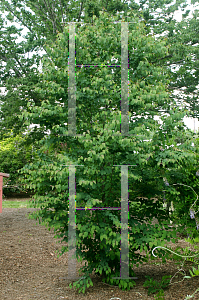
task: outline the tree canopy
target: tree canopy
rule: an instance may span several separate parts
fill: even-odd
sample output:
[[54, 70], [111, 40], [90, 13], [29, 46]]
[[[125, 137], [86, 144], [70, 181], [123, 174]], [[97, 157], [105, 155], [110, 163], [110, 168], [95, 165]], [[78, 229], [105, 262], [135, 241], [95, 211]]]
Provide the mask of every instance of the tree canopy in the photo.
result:
[[[144, 21], [145, 25], [145, 30], [153, 34], [159, 39], [163, 39], [169, 47], [168, 52], [165, 56], [154, 58], [154, 62], [166, 67], [170, 72], [171, 81], [168, 88], [171, 92], [171, 97], [174, 98], [173, 92], [181, 90], [181, 94], [175, 95], [186, 108], [190, 108], [190, 115], [198, 117], [198, 49], [197, 45], [198, 37], [198, 11], [196, 11], [190, 19], [187, 19], [188, 12], [187, 3], [183, 1], [178, 1], [172, 5], [172, 1], [140, 1], [138, 4], [133, 1], [129, 3], [117, 0], [107, 1], [95, 1], [91, 0], [83, 1], [50, 0], [46, 1], [15, 0], [15, 1], [2, 0], [0, 4], [0, 11], [5, 14], [1, 18], [0, 24], [1, 28], [1, 53], [0, 57], [1, 67], [0, 77], [2, 86], [6, 88], [6, 94], [0, 96], [1, 110], [0, 135], [4, 134], [8, 130], [13, 130], [15, 135], [26, 128], [19, 118], [20, 113], [27, 107], [27, 102], [33, 100], [36, 106], [40, 106], [40, 98], [33, 87], [40, 81], [38, 68], [40, 64], [41, 56], [38, 51], [46, 51], [46, 46], [55, 41], [58, 33], [63, 33], [65, 23], [74, 20], [79, 22], [92, 23], [94, 14], [99, 18], [99, 11], [102, 9], [108, 13], [122, 15], [126, 16], [128, 11], [132, 11], [139, 14], [139, 22]], [[182, 22], [175, 21], [173, 17], [175, 12], [180, 8], [184, 12]], [[18, 42], [18, 38], [22, 32], [22, 27], [27, 30], [23, 41]], [[41, 134], [32, 133], [31, 141], [42, 138]], [[5, 26], [8, 21], [13, 21], [18, 22], [7, 27]]]
[[[129, 213], [130, 255], [132, 266], [147, 260], [150, 249], [157, 245], [163, 245], [165, 241], [176, 236], [176, 228], [168, 232], [169, 216], [162, 207], [165, 176], [171, 184], [167, 192], [174, 196], [180, 194], [171, 185], [184, 175], [188, 163], [191, 169], [187, 176], [194, 172], [197, 165], [196, 149], [192, 146], [193, 136], [185, 131], [182, 119], [186, 112], [181, 109], [170, 96], [168, 87], [170, 79], [167, 70], [164, 66], [159, 66], [158, 59], [167, 56], [169, 49], [164, 40], [157, 40], [146, 31], [144, 22], [139, 22], [139, 17], [132, 12], [121, 21], [130, 20], [128, 37], [129, 57], [129, 136], [120, 135], [120, 114], [121, 74], [119, 68], [115, 67], [113, 74], [108, 66], [76, 68], [77, 97], [76, 101], [77, 123], [77, 136], [68, 136], [68, 63], [69, 40], [67, 24], [63, 33], [58, 34], [57, 40], [46, 47], [47, 53], [43, 61], [43, 68], [40, 80], [35, 89], [42, 100], [40, 106], [36, 106], [33, 100], [29, 104], [27, 110], [23, 112], [21, 119], [28, 125], [32, 123], [39, 125], [42, 132], [49, 130], [49, 135], [44, 137], [40, 142], [39, 160], [23, 167], [22, 173], [26, 177], [22, 182], [35, 192], [33, 206], [42, 209], [32, 214], [32, 218], [41, 218], [46, 225], [57, 231], [56, 237], [62, 237], [64, 242], [68, 242], [68, 182], [68, 164], [81, 165], [76, 167], [76, 206], [90, 208], [97, 207], [120, 207], [121, 201], [120, 168], [113, 165], [135, 165], [129, 168]], [[119, 275], [119, 259], [120, 255], [118, 247], [120, 236], [115, 234], [120, 232], [120, 219], [118, 211], [104, 210], [105, 211], [94, 210], [91, 217], [89, 210], [78, 210], [77, 215], [77, 259], [83, 258], [89, 262], [89, 266], [84, 268], [88, 284], [92, 284], [89, 277], [93, 270], [104, 275], [106, 282], [118, 284], [123, 288], [131, 288], [135, 283], [110, 279], [113, 274]], [[112, 24], [112, 21], [120, 21], [120, 16], [113, 16], [101, 10], [99, 18], [93, 17], [93, 23], [82, 26], [76, 24], [76, 47], [77, 65], [92, 63], [106, 65], [114, 58], [121, 61], [121, 23]], [[144, 224], [151, 221], [155, 216], [160, 223], [159, 227]], [[138, 249], [147, 251], [147, 256], [143, 257], [134, 252]], [[153, 118], [156, 114], [162, 119], [162, 125]], [[81, 280], [80, 290], [85, 290], [85, 281]], [[62, 253], [69, 250], [63, 247]]]
[[[35, 194], [31, 206], [41, 208], [32, 214], [32, 218], [40, 218], [45, 225], [52, 228], [63, 241], [68, 242], [68, 219], [69, 205], [68, 200], [69, 164], [81, 165], [76, 167], [76, 206], [89, 208], [98, 207], [121, 207], [121, 166], [128, 165], [129, 203], [129, 241], [130, 275], [134, 276], [133, 265], [143, 262], [152, 257], [150, 250], [158, 245], [164, 245], [165, 239], [175, 241], [176, 229], [170, 230], [168, 226], [171, 217], [162, 206], [164, 191], [177, 209], [176, 213], [178, 229], [185, 230], [185, 222], [189, 217], [187, 211], [192, 200], [186, 190], [174, 188], [176, 182], [192, 182], [197, 188], [198, 152], [198, 145], [190, 131], [186, 130], [182, 120], [185, 115], [197, 116], [198, 110], [197, 103], [193, 101], [192, 93], [197, 96], [198, 66], [197, 29], [197, 12], [190, 20], [186, 20], [186, 11], [182, 22], [178, 23], [173, 20], [173, 14], [180, 6], [186, 8], [186, 2], [180, 1], [171, 5], [172, 1], [140, 1], [139, 5], [132, 1], [130, 4], [117, 1], [59, 1], [1, 0], [0, 10], [6, 14], [5, 19], [17, 22], [29, 30], [24, 40], [18, 43], [17, 39], [21, 31], [14, 25], [5, 28], [4, 17], [0, 20], [1, 32], [1, 85], [7, 88], [5, 95], [1, 95], [1, 140], [8, 138], [11, 129], [16, 136], [28, 129], [28, 135], [23, 144], [34, 145], [33, 154], [36, 159], [26, 164], [21, 170], [21, 182]], [[88, 260], [88, 266], [83, 268], [86, 279], [74, 284], [84, 292], [86, 286], [92, 285], [89, 275], [94, 269], [97, 274], [103, 274], [106, 283], [117, 284], [122, 288], [127, 289], [133, 286], [134, 282], [112, 279], [112, 274], [119, 275], [120, 259], [120, 212], [115, 210], [94, 210], [91, 215], [88, 210], [78, 210], [77, 215], [77, 258]], [[128, 22], [129, 79], [128, 77], [129, 100], [129, 135], [122, 135], [120, 131], [121, 113], [120, 101], [121, 93], [121, 72], [119, 67], [76, 67], [76, 118], [77, 136], [68, 136], [68, 86], [68, 60], [69, 44], [68, 25], [70, 21], [84, 22], [86, 24], [76, 23], [76, 64], [100, 64], [121, 63], [121, 22]], [[182, 88], [186, 96], [186, 107], [180, 107], [173, 92]], [[38, 50], [45, 50], [42, 59], [42, 69], [38, 69], [41, 62]], [[158, 219], [160, 225], [155, 226], [150, 223], [154, 216]], [[146, 251], [146, 257], [136, 253], [137, 249]], [[159, 257], [165, 260], [165, 251], [160, 250]], [[68, 251], [68, 247], [63, 247], [62, 253]], [[193, 229], [195, 224], [189, 222], [189, 226]], [[161, 123], [156, 120], [154, 116], [159, 116]], [[31, 124], [38, 125], [29, 130]], [[32, 51], [36, 51], [34, 55], [28, 56]], [[191, 29], [193, 34], [187, 35]], [[159, 19], [154, 13], [159, 13]], [[179, 68], [174, 70], [173, 65]]]

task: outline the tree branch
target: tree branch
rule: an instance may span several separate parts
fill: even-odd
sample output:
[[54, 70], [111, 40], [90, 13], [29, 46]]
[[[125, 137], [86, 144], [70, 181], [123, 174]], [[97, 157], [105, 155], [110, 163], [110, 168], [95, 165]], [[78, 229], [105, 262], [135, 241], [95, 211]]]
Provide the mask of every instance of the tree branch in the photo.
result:
[[159, 59], [160, 60], [153, 61], [150, 63], [156, 63], [156, 62], [164, 59], [167, 58], [173, 57], [173, 55], [171, 54], [169, 55], [168, 55]]
[[23, 24], [27, 29], [28, 27], [28, 30], [32, 33], [34, 33], [30, 27], [26, 24], [25, 24], [21, 18], [11, 9], [10, 5], [9, 5], [5, 3], [5, 5], [10, 12]]
[[[62, 0], [59, 0], [60, 7], [61, 11], [62, 19], [62, 23], [64, 20], [63, 7], [61, 1]], [[61, 26], [64, 27], [64, 24]]]
[[48, 1], [48, 5], [46, 1], [47, 0], [43, 0], [47, 10], [49, 14], [49, 18], [52, 23], [53, 27], [53, 34], [55, 34], [55, 32], [57, 29], [57, 28], [54, 18], [52, 10], [51, 10], [49, 2]]
[[81, 14], [83, 9], [83, 5], [84, 1], [81, 2], [81, 3], [79, 16], [78, 19], [78, 23], [80, 20]]
[[[18, 70], [17, 68], [13, 66], [14, 67], [12, 67], [14, 71], [16, 74], [17, 75], [20, 77], [22, 77], [22, 75]], [[1, 59], [5, 61], [6, 62], [9, 60], [6, 56], [2, 56], [1, 54], [0, 59]]]

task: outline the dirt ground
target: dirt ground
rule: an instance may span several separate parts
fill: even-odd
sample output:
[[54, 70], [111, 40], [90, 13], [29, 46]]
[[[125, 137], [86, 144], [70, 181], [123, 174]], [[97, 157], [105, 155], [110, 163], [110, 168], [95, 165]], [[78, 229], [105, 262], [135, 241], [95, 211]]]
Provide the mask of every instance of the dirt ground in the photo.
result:
[[[165, 275], [174, 275], [178, 270], [176, 265], [171, 261], [163, 265], [158, 265], [146, 264], [139, 268], [134, 268], [137, 277], [136, 286], [129, 291], [122, 291], [117, 287], [108, 285], [102, 282], [100, 278], [92, 274], [93, 287], [89, 287], [84, 294], [79, 294], [76, 290], [68, 288], [71, 281], [60, 277], [67, 277], [68, 266], [67, 252], [58, 259], [55, 251], [62, 248], [66, 244], [57, 242], [58, 240], [54, 238], [54, 232], [51, 228], [50, 232], [46, 227], [41, 225], [35, 220], [31, 220], [27, 218], [27, 214], [36, 209], [33, 208], [3, 208], [0, 218], [0, 300], [11, 300], [16, 299], [31, 300], [35, 299], [42, 300], [56, 300], [60, 299], [77, 300], [91, 299], [96, 300], [105, 300], [154, 299], [154, 295], [147, 296], [147, 290], [142, 286], [146, 279], [144, 275], [148, 275], [159, 281]], [[165, 300], [184, 300], [187, 295], [191, 295], [199, 286], [199, 278], [196, 277], [191, 279], [186, 279], [182, 282], [173, 284], [169, 286], [168, 290], [165, 290]], [[178, 246], [186, 247], [188, 244], [183, 239], [179, 241]], [[174, 282], [181, 281], [184, 277], [180, 275], [174, 279]], [[76, 264], [78, 270], [85, 262]], [[198, 293], [191, 299], [199, 299], [199, 291]], [[185, 275], [189, 275], [188, 271], [190, 267], [187, 266]], [[172, 243], [168, 245], [175, 246]], [[77, 276], [79, 275], [77, 270]]]

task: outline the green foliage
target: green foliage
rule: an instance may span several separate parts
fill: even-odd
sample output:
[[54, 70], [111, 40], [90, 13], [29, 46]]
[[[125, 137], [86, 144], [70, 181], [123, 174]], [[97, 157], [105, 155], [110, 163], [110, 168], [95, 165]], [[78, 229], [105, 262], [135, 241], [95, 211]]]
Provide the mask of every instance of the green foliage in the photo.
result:
[[[199, 268], [197, 269], [193, 267], [191, 268], [193, 268], [193, 272], [190, 270], [189, 270], [192, 277], [199, 276]], [[186, 276], [183, 278], [192, 278], [190, 276]], [[199, 266], [198, 265], [198, 267], [199, 267]]]
[[[191, 110], [189, 113], [191, 117], [199, 117], [198, 92], [199, 75], [198, 70], [198, 65], [199, 49], [197, 45], [198, 43], [199, 33], [198, 29], [199, 21], [198, 16], [199, 12], [197, 7], [193, 8], [193, 13], [189, 15], [190, 9], [187, 2], [183, 0], [172, 2], [171, 0], [154, 2], [153, 0], [150, 0], [146, 3], [141, 1], [140, 6], [142, 9], [147, 29], [151, 32], [152, 29], [155, 35], [159, 35], [159, 39], [165, 40], [167, 45], [169, 45], [169, 51], [168, 55], [159, 60], [159, 64], [166, 67], [170, 74], [171, 81], [168, 88], [173, 92], [182, 91], [182, 92], [175, 93], [175, 98], [178, 98], [178, 103]], [[179, 8], [182, 12], [182, 21], [177, 21], [174, 17], [175, 13]], [[154, 10], [156, 13], [156, 17], [154, 17]]]
[[[181, 269], [184, 264], [193, 265], [198, 265], [199, 263], [198, 251], [195, 252], [190, 250], [190, 247], [183, 248], [179, 247], [178, 246], [175, 250], [175, 253], [171, 254], [169, 259], [174, 261], [176, 263], [174, 264], [180, 265]], [[168, 247], [167, 247], [170, 251], [172, 249]], [[186, 278], [191, 278], [189, 277], [183, 277]]]
[[[172, 185], [178, 182], [190, 185], [198, 192], [198, 179], [195, 175], [198, 168], [198, 147], [192, 147], [193, 135], [189, 130], [186, 134], [182, 120], [186, 114], [198, 117], [198, 47], [194, 47], [198, 41], [198, 11], [187, 21], [186, 3], [182, 1], [171, 4], [172, 0], [155, 2], [151, 0], [137, 4], [133, 2], [128, 4], [120, 1], [69, 1], [48, 1], [10, 0], [1, 0], [0, 10], [8, 15], [0, 18], [1, 38], [0, 72], [1, 86], [6, 87], [6, 95], [0, 95], [1, 107], [0, 115], [1, 119], [0, 126], [2, 145], [8, 144], [10, 148], [2, 152], [1, 170], [12, 174], [13, 180], [17, 178], [15, 171], [21, 168], [21, 158], [26, 165], [21, 172], [19, 182], [36, 193], [32, 206], [42, 208], [34, 217], [42, 219], [46, 226], [53, 227], [65, 241], [67, 241], [68, 219], [68, 163], [84, 164], [84, 167], [76, 167], [77, 207], [110, 206], [120, 206], [120, 169], [112, 165], [131, 164], [138, 167], [129, 167], [129, 211], [131, 274], [133, 265], [148, 260], [148, 253], [152, 247], [164, 244], [165, 240], [175, 238], [176, 230], [168, 231], [169, 218], [179, 224], [178, 231], [186, 229], [187, 233], [197, 235], [194, 220], [190, 220], [188, 211], [195, 198], [188, 188]], [[128, 289], [136, 283], [110, 279], [115, 271], [119, 275], [119, 258], [120, 224], [118, 211], [94, 211], [92, 217], [88, 211], [77, 211], [78, 237], [77, 257], [87, 259], [89, 267], [84, 269], [85, 277], [74, 285], [83, 292], [92, 283], [88, 276], [93, 270], [103, 275], [104, 281], [118, 285], [123, 289]], [[84, 137], [66, 137], [67, 132], [68, 78], [68, 28], [62, 21], [83, 21], [93, 26], [76, 27], [76, 63], [109, 64], [112, 58], [121, 59], [121, 24], [113, 25], [109, 21], [118, 11], [117, 21], [122, 19], [133, 23], [129, 23], [129, 118], [135, 118], [129, 125], [131, 137], [112, 137], [113, 132], [120, 132], [120, 98], [121, 74], [118, 67], [112, 75], [110, 68], [88, 68], [76, 69], [77, 94], [77, 133], [81, 133]], [[12, 129], [15, 136], [26, 129], [32, 122], [40, 127], [30, 131], [25, 143], [27, 147], [32, 143], [41, 149], [38, 151], [39, 159], [31, 163], [15, 150], [5, 135]], [[24, 41], [18, 43], [17, 39], [22, 31], [13, 25], [5, 27], [6, 20], [15, 21], [29, 29]], [[162, 189], [165, 190], [167, 200], [174, 202], [175, 211], [172, 217], [162, 206]], [[187, 108], [190, 103], [191, 112], [179, 108], [171, 92], [183, 88], [184, 94], [175, 95]], [[40, 62], [40, 55], [28, 56], [31, 51], [45, 50], [41, 75], [37, 68]], [[177, 23], [172, 17], [180, 4], [184, 12], [182, 22]], [[161, 225], [151, 227], [150, 222], [155, 215]], [[158, 114], [163, 122], [162, 126], [152, 118]], [[146, 256], [134, 254], [136, 250], [145, 250]], [[164, 188], [163, 177], [168, 179], [170, 185]], [[82, 252], [84, 248], [89, 248], [93, 245], [92, 251]], [[165, 261], [164, 253], [162, 250], [158, 255]], [[158, 38], [154, 39], [154, 34], [160, 34]], [[62, 255], [68, 249], [62, 248]], [[50, 129], [50, 136], [45, 134]]]
[[[28, 0], [0, 0], [0, 12], [1, 10], [0, 25], [1, 32], [0, 45], [1, 52], [0, 59], [0, 76], [1, 86], [6, 88], [6, 93], [0, 96], [1, 109], [0, 112], [0, 139], [2, 139], [2, 135], [12, 129], [15, 136], [28, 128], [23, 122], [19, 120], [19, 116], [26, 106], [28, 102], [34, 102], [38, 107], [44, 98], [40, 97], [33, 87], [40, 81], [39, 70], [41, 55], [41, 51], [46, 52], [46, 43], [55, 42], [58, 33], [63, 33], [64, 27], [64, 22], [73, 21], [78, 21], [91, 22], [94, 14], [98, 16], [100, 11], [103, 7], [110, 12], [125, 11], [125, 15], [128, 10], [128, 5], [115, 0], [107, 2], [103, 0], [84, 1], [80, 5], [79, 1], [65, 1], [61, 0], [57, 2], [53, 0], [49, 0], [48, 3], [44, 0], [39, 0], [36, 2]], [[47, 132], [38, 130], [36, 135], [33, 129], [29, 134], [32, 144], [35, 140], [42, 139]], [[19, 38], [23, 35], [23, 40], [19, 42]], [[86, 16], [81, 16], [83, 11]], [[27, 33], [21, 31], [24, 29]]]
[[[165, 175], [169, 181], [169, 186], [165, 187], [165, 197], [167, 200], [167, 202], [173, 201], [174, 194], [175, 196], [174, 212], [172, 214], [171, 219], [178, 227], [178, 231], [183, 234], [185, 234], [184, 230], [186, 227], [186, 235], [189, 235], [191, 237], [197, 237], [198, 233], [196, 225], [198, 217], [197, 213], [198, 209], [198, 198], [197, 194], [199, 193], [199, 187], [198, 183], [199, 179], [196, 175], [198, 168], [198, 146], [194, 139], [194, 148], [192, 145], [192, 150], [195, 154], [196, 160], [188, 165], [185, 165], [184, 168], [183, 173], [177, 168], [171, 172], [169, 170]], [[190, 209], [194, 210], [195, 214], [194, 215], [195, 217], [191, 219], [190, 216]]]
[[[199, 254], [197, 251], [196, 254], [191, 256], [190, 255], [188, 256], [182, 255], [176, 252], [173, 252], [171, 249], [162, 247], [155, 247], [157, 248], [163, 248], [176, 255], [184, 258], [184, 261], [191, 258], [192, 259], [198, 256]], [[197, 269], [194, 267], [192, 267], [193, 271], [189, 270], [192, 277], [198, 276], [199, 274], [199, 269]], [[199, 287], [192, 295], [187, 295], [187, 297], [183, 300], [187, 300], [193, 298], [195, 294], [199, 291]], [[193, 240], [189, 239], [185, 241], [187, 241], [191, 243], [192, 244], [196, 244], [194, 243], [198, 242], [198, 238], [197, 238]], [[189, 247], [186, 247], [183, 252], [187, 254], [188, 252], [189, 254]], [[192, 278], [189, 276], [184, 276], [185, 277], [182, 279], [188, 278]], [[177, 273], [181, 270], [184, 263], [181, 266], [181, 268]], [[197, 249], [199, 247], [195, 245]], [[152, 254], [153, 252], [156, 249], [153, 249]], [[176, 250], [179, 249], [178, 247]], [[174, 259], [176, 259], [175, 256]], [[173, 275], [172, 279], [174, 277]], [[155, 256], [154, 253], [153, 255]]]
[[148, 288], [148, 295], [151, 295], [149, 294], [154, 293], [162, 291], [162, 289], [164, 289], [168, 287], [170, 281], [171, 275], [169, 276], [163, 276], [161, 282], [159, 282], [149, 277], [151, 276], [145, 276], [147, 279], [144, 284], [143, 286]]
[[[78, 289], [79, 289], [79, 293], [85, 293], [86, 288], [90, 288], [88, 287], [93, 286], [93, 284], [90, 278], [88, 277], [90, 276], [84, 276], [81, 278], [73, 284], [73, 288], [74, 287]], [[70, 282], [69, 287], [72, 288], [72, 284]]]
[[161, 289], [158, 293], [158, 294], [154, 296], [154, 299], [157, 300], [164, 300], [164, 291]]
[[4, 195], [6, 195], [12, 192], [24, 191], [23, 186], [21, 186], [20, 181], [17, 176], [19, 176], [17, 171], [21, 169], [26, 164], [32, 161], [32, 146], [30, 146], [24, 145], [25, 136], [21, 134], [14, 137], [12, 132], [10, 132], [10, 134], [4, 137], [4, 139], [0, 141], [0, 171], [6, 173], [10, 174], [10, 177], [4, 179], [4, 186], [6, 186], [3, 191]]
[[[43, 99], [33, 88], [40, 80], [38, 69], [40, 62], [40, 55], [39, 50], [44, 50], [47, 54], [46, 44], [55, 43], [58, 33], [64, 33], [64, 22], [74, 21], [94, 24], [94, 17], [99, 18], [99, 11], [107, 12], [111, 15], [119, 15], [120, 19], [125, 16], [130, 22], [132, 17], [128, 17], [129, 12], [137, 14], [139, 23], [144, 21], [145, 25], [144, 29], [147, 34], [154, 34], [159, 41], [163, 41], [168, 48], [168, 52], [161, 55], [154, 55], [151, 63], [160, 66], [164, 66], [166, 74], [169, 70], [169, 75], [171, 80], [167, 89], [172, 92], [183, 88], [183, 92], [174, 96], [187, 107], [189, 103], [191, 108], [190, 114], [193, 116], [198, 116], [198, 91], [197, 87], [198, 81], [198, 49], [197, 45], [198, 37], [198, 13], [196, 9], [191, 17], [187, 19], [188, 2], [182, 0], [172, 3], [172, 1], [155, 1], [149, 0], [147, 3], [142, 1], [138, 4], [133, 1], [126, 3], [120, 1], [111, 0], [107, 1], [101, 0], [73, 1], [69, 1], [39, 0], [36, 2], [28, 0], [1, 0], [0, 5], [0, 10], [2, 14], [0, 21], [1, 33], [2, 37], [0, 42], [1, 52], [0, 60], [1, 68], [0, 74], [1, 86], [6, 87], [6, 94], [0, 96], [1, 105], [0, 120], [0, 135], [12, 129], [15, 135], [26, 128], [25, 124], [19, 120], [19, 115], [26, 107], [28, 102], [33, 101], [38, 107]], [[32, 140], [42, 139], [45, 135], [45, 131], [41, 131], [37, 130], [37, 135], [34, 131], [30, 133]], [[172, 17], [179, 8], [179, 4], [184, 14], [181, 22], [178, 22]], [[28, 31], [24, 36], [24, 40], [19, 43], [18, 38], [21, 34], [23, 27]], [[140, 44], [139, 47], [143, 54], [145, 53]], [[155, 54], [157, 49], [151, 49]], [[10, 25], [8, 21], [15, 22]], [[32, 56], [32, 51], [35, 51]]]
[[[27, 125], [32, 123], [40, 125], [41, 129], [50, 130], [50, 134], [38, 143], [38, 160], [25, 166], [21, 171], [23, 177], [22, 182], [34, 192], [34, 199], [30, 205], [41, 209], [32, 213], [31, 218], [37, 219], [48, 227], [53, 227], [56, 233], [55, 238], [62, 238], [63, 242], [68, 242], [68, 215], [69, 207], [68, 202], [69, 164], [76, 164], [76, 207], [120, 207], [121, 181], [120, 168], [112, 165], [128, 164], [137, 166], [128, 169], [129, 195], [129, 273], [133, 276], [133, 266], [147, 262], [151, 256], [150, 251], [154, 246], [163, 245], [166, 240], [175, 242], [176, 234], [176, 229], [169, 230], [169, 220], [166, 212], [162, 207], [162, 191], [164, 187], [163, 178], [166, 172], [175, 172], [178, 163], [178, 170], [182, 171], [188, 162], [194, 163], [196, 158], [191, 146], [191, 136], [187, 141], [185, 131], [179, 131], [178, 127], [184, 114], [178, 109], [172, 109], [169, 97], [166, 88], [168, 81], [167, 74], [159, 67], [151, 63], [155, 57], [165, 55], [167, 48], [145, 32], [144, 24], [139, 22], [133, 14], [134, 22], [129, 25], [129, 66], [129, 87], [130, 91], [129, 102], [129, 115], [134, 121], [129, 123], [130, 132], [131, 136], [112, 135], [120, 130], [120, 110], [119, 106], [121, 79], [118, 68], [113, 74], [107, 67], [95, 68], [80, 68], [76, 69], [77, 91], [77, 132], [82, 136], [68, 137], [66, 124], [68, 117], [66, 108], [68, 104], [67, 76], [68, 70], [66, 53], [68, 53], [68, 26], [63, 33], [58, 35], [56, 43], [47, 47], [50, 58], [45, 57], [41, 82], [35, 88], [38, 94], [45, 95], [46, 100], [41, 102], [40, 107], [31, 102], [22, 116]], [[104, 281], [110, 284], [117, 285], [122, 289], [127, 290], [134, 286], [135, 282], [131, 280], [112, 279], [116, 273], [119, 277], [120, 263], [120, 211], [114, 210], [95, 210], [91, 213], [87, 210], [77, 210], [76, 215], [76, 258], [80, 260], [85, 259], [89, 264], [81, 269], [86, 276], [73, 285], [84, 293], [86, 287], [91, 284], [90, 275], [94, 269], [96, 274], [102, 275]], [[111, 18], [107, 13], [102, 13], [99, 19], [95, 18], [92, 26], [77, 26], [76, 35], [76, 51], [78, 62], [107, 64], [113, 56], [119, 59], [121, 55], [120, 40], [120, 24], [112, 25], [111, 20], [118, 20], [118, 17]], [[164, 263], [169, 254], [162, 250], [157, 253]], [[163, 121], [162, 127], [152, 117], [158, 113]], [[175, 138], [180, 135], [186, 141], [178, 146]], [[159, 113], [164, 108], [171, 116], [166, 119]], [[151, 221], [155, 216], [160, 223], [152, 226]], [[167, 143], [174, 144], [174, 148], [167, 149]], [[59, 255], [67, 251], [68, 247], [63, 247]], [[146, 255], [134, 253], [138, 250]], [[173, 196], [177, 191], [173, 190]]]
[[[183, 255], [184, 253], [187, 257], [185, 258], [185, 262], [192, 263], [194, 265], [199, 265], [199, 258], [197, 254], [199, 253], [198, 251], [199, 247], [198, 244], [199, 240], [198, 236], [197, 238], [191, 239], [192, 238], [185, 239], [185, 241], [190, 243], [190, 244], [194, 245], [194, 249], [196, 249], [196, 251], [195, 252], [190, 250], [190, 247], [187, 247], [181, 250], [183, 250]], [[177, 246], [176, 251], [179, 251], [177, 250], [182, 248], [179, 247], [178, 248]], [[172, 258], [175, 259], [176, 259], [176, 257]], [[193, 257], [194, 252], [195, 254]]]

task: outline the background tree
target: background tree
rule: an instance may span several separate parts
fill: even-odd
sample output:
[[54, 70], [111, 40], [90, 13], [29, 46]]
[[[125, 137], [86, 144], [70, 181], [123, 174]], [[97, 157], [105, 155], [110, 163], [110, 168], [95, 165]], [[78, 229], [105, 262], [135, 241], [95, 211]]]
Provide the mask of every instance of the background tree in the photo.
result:
[[[170, 72], [171, 81], [169, 87], [172, 92], [172, 96], [178, 99], [179, 105], [183, 105], [190, 110], [190, 116], [198, 119], [199, 113], [198, 93], [199, 81], [198, 65], [199, 57], [199, 47], [198, 49], [199, 36], [198, 25], [199, 27], [198, 12], [198, 2], [192, 1], [192, 5], [196, 4], [197, 9], [193, 7], [193, 13], [190, 13], [190, 8], [185, 1], [177, 1], [172, 5], [167, 6], [172, 1], [163, 1], [162, 6], [160, 3], [149, 0], [149, 1], [140, 1], [140, 7], [143, 11], [143, 15], [145, 20], [145, 23], [149, 31], [154, 33], [160, 39], [165, 40], [167, 45], [169, 45], [169, 51], [168, 56], [159, 61], [160, 65], [165, 65]], [[177, 10], [182, 12], [182, 19], [180, 22], [173, 18]], [[156, 11], [158, 7], [160, 10]], [[155, 19], [154, 16], [154, 11], [155, 13]]]
[[25, 190], [19, 179], [19, 175], [17, 171], [21, 169], [26, 164], [32, 162], [33, 158], [33, 148], [31, 145], [27, 146], [25, 142], [26, 139], [23, 134], [18, 135], [14, 137], [13, 132], [10, 132], [10, 134], [4, 137], [4, 138], [0, 143], [0, 171], [5, 173], [9, 173], [10, 177], [4, 180], [4, 186], [6, 186], [3, 191], [4, 195], [7, 196], [11, 195], [14, 193], [20, 193], [25, 192]]

